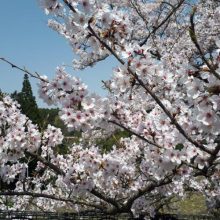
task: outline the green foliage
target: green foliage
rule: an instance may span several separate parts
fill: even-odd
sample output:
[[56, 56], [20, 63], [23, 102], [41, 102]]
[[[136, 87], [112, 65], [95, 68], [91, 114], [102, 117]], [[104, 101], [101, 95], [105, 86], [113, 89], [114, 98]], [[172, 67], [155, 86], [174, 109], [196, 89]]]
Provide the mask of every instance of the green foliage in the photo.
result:
[[55, 119], [58, 115], [59, 110], [57, 109], [59, 108], [50, 109], [44, 108], [40, 108], [39, 110], [42, 120], [41, 125], [42, 123], [43, 128], [46, 128], [48, 124], [55, 126], [56, 122], [55, 124]]
[[0, 98], [4, 97], [3, 96], [3, 93], [0, 88]]
[[175, 146], [175, 150], [177, 150], [181, 151], [184, 147], [184, 145], [180, 143]]
[[77, 134], [74, 132], [69, 132], [68, 130], [61, 119], [60, 118], [58, 114], [59, 113], [59, 109], [57, 108], [48, 109], [46, 108], [40, 108], [39, 110], [42, 120], [41, 124], [44, 130], [46, 128], [48, 124], [52, 125], [61, 129], [64, 136], [74, 136]]
[[120, 144], [120, 139], [123, 138], [131, 136], [131, 134], [130, 133], [126, 131], [119, 130], [114, 133], [114, 134], [107, 138], [103, 139], [101, 139], [97, 140], [96, 144], [102, 149], [103, 153], [106, 152], [110, 151], [114, 145], [121, 147], [119, 146]]
[[56, 153], [63, 155], [70, 153], [69, 150], [69, 146], [67, 144], [63, 143], [64, 144], [57, 145], [55, 148]]
[[8, 95], [7, 93], [2, 92], [1, 88], [0, 91], [0, 100], [4, 99], [2, 98]]
[[168, 212], [171, 213], [189, 214], [193, 215], [194, 214], [207, 214], [208, 212], [205, 202], [205, 199], [203, 195], [199, 193], [193, 192], [189, 192], [185, 198], [181, 199], [174, 198], [168, 206], [164, 209], [164, 213]]
[[42, 120], [35, 98], [33, 95], [32, 88], [27, 74], [25, 74], [24, 77], [23, 84], [21, 92], [19, 92], [15, 91], [12, 95], [11, 93], [11, 97], [15, 100], [20, 104], [21, 112], [31, 119], [34, 124], [38, 124], [41, 127]]

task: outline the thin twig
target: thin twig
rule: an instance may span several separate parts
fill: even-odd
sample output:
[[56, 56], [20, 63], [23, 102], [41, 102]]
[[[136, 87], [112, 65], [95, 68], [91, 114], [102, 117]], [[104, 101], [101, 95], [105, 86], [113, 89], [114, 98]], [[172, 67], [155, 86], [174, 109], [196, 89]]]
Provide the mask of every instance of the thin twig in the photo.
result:
[[[145, 90], [155, 101], [161, 108], [164, 112], [169, 118], [170, 119], [172, 124], [175, 125], [176, 129], [191, 143], [198, 148], [204, 151], [209, 154], [212, 154], [212, 151], [211, 151], [200, 144], [196, 141], [191, 138], [185, 131], [165, 106], [156, 95], [154, 92], [153, 93], [149, 87], [140, 79], [136, 73], [137, 72], [133, 72], [129, 66], [127, 66], [127, 70]], [[88, 24], [88, 28], [93, 35], [111, 54], [123, 65], [125, 65], [125, 62], [120, 58], [118, 56], [112, 48], [97, 35], [91, 26], [89, 22]], [[180, 1], [183, 2], [183, 1], [184, 0]]]
[[161, 23], [157, 26], [153, 28], [153, 29], [148, 35], [143, 42], [142, 42], [138, 45], [142, 46], [147, 43], [147, 42], [151, 35], [156, 33], [158, 29], [166, 23], [169, 18], [170, 20], [170, 18], [178, 9], [184, 2], [186, 0], [181, 0], [177, 5], [177, 6], [173, 8], [173, 9]]
[[[62, 176], [66, 176], [65, 175], [64, 171], [59, 168], [59, 167], [55, 165], [38, 155], [37, 154], [26, 151], [25, 153], [30, 156], [34, 157], [35, 158], [39, 161], [41, 162], [52, 170], [57, 174]], [[119, 208], [118, 202], [113, 199], [109, 197], [108, 197], [103, 194], [99, 192], [94, 188], [90, 191], [89, 192], [98, 198], [112, 205], [117, 208]]]
[[163, 148], [161, 146], [153, 142], [152, 142], [144, 137], [131, 130], [123, 125], [117, 122], [112, 120], [108, 120], [108, 122], [116, 125], [131, 133], [139, 138], [144, 141], [159, 148]]
[[194, 8], [190, 16], [190, 23], [191, 25], [189, 31], [190, 37], [192, 41], [197, 49], [202, 59], [209, 69], [212, 74], [218, 79], [220, 80], [220, 75], [216, 72], [214, 67], [209, 63], [205, 56], [205, 54], [200, 46], [200, 45], [197, 38], [195, 27], [194, 19], [196, 11], [196, 8]]
[[24, 68], [22, 68], [14, 64], [6, 59], [2, 57], [0, 57], [0, 61], [1, 60], [6, 63], [10, 65], [11, 65], [12, 68], [15, 68], [27, 74], [32, 77], [40, 80], [44, 82], [49, 82], [41, 77], [40, 76], [36, 71], [35, 74], [31, 73], [31, 72]]
[[69, 8], [73, 13], [78, 13], [76, 11], [70, 2], [66, 0], [63, 0], [63, 1]]

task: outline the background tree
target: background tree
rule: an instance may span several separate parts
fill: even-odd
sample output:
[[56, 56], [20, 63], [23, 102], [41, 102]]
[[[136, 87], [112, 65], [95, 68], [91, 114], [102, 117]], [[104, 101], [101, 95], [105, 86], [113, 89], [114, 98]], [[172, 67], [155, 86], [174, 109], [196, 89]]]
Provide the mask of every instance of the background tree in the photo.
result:
[[22, 113], [26, 115], [29, 119], [31, 119], [34, 124], [38, 124], [40, 127], [42, 124], [42, 118], [38, 107], [34, 96], [32, 90], [31, 84], [30, 83], [29, 78], [27, 74], [25, 74], [24, 77], [23, 84], [21, 92], [18, 92], [16, 91], [10, 96], [19, 103]]

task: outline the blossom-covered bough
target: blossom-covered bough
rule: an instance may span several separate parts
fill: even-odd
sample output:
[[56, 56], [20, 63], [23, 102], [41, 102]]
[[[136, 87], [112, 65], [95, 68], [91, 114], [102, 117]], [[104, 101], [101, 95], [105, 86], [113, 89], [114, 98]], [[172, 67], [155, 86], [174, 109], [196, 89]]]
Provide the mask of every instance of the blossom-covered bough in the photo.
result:
[[[103, 82], [110, 94], [104, 98], [88, 92], [85, 84], [68, 74], [63, 67], [58, 67], [55, 78], [50, 80], [45, 76], [31, 75], [39, 79], [39, 92], [42, 99], [49, 104], [57, 104], [60, 108], [60, 116], [69, 130], [81, 130], [82, 138], [79, 143], [69, 146], [68, 153], [61, 155], [54, 148], [63, 141], [61, 130], [49, 125], [42, 134], [28, 118], [20, 113], [18, 105], [8, 97], [2, 98], [0, 102], [1, 148], [0, 173], [2, 181], [10, 183], [16, 180], [15, 190], [1, 190], [2, 200], [1, 208], [3, 209], [5, 196], [11, 196], [12, 209], [37, 208], [47, 210], [55, 210], [64, 207], [73, 211], [98, 210], [111, 214], [126, 212], [136, 216], [141, 215], [153, 215], [171, 198], [184, 196], [188, 190], [195, 190], [200, 192], [210, 200], [220, 195], [219, 181], [220, 177], [219, 153], [220, 148], [220, 3], [216, 0], [169, 0], [165, 1], [157, 0], [152, 1], [130, 0], [40, 0], [41, 7], [54, 18], [49, 20], [49, 26], [68, 40], [77, 58], [73, 61], [73, 67], [78, 70], [94, 65], [112, 55], [118, 63], [110, 80]], [[117, 129], [127, 130], [130, 135], [114, 145], [110, 151], [103, 153], [96, 140], [113, 135]], [[33, 160], [37, 161], [34, 172], [29, 173], [29, 163]], [[0, 58], [14, 67], [22, 69], [6, 60]]]

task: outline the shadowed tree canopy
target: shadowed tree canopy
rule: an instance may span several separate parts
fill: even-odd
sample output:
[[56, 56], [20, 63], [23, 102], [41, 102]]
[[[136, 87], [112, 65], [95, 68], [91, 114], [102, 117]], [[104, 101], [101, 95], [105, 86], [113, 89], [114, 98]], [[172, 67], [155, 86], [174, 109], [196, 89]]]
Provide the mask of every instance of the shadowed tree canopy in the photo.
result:
[[15, 99], [20, 105], [21, 111], [32, 120], [34, 124], [39, 124], [37, 125], [41, 126], [42, 121], [39, 109], [38, 108], [35, 98], [33, 94], [31, 85], [27, 74], [25, 74], [24, 77], [23, 84], [21, 92], [18, 92], [16, 91], [11, 95], [13, 99]]
[[0, 98], [4, 97], [3, 96], [3, 94], [0, 88]]

